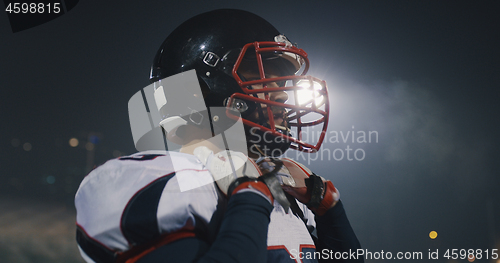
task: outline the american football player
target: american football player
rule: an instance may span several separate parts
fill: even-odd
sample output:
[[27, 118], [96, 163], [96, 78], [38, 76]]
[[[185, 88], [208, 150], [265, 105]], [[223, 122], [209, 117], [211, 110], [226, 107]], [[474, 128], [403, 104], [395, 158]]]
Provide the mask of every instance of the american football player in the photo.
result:
[[[357, 250], [360, 246], [346, 216], [338, 191], [331, 182], [315, 174], [305, 166], [282, 156], [289, 149], [311, 153], [319, 150], [327, 128], [329, 107], [326, 82], [305, 74], [309, 67], [308, 53], [298, 48], [268, 22], [257, 15], [242, 10], [222, 9], [201, 14], [184, 22], [169, 35], [158, 50], [151, 69], [150, 80], [152, 84], [134, 95], [129, 102], [129, 113], [134, 140], [138, 153], [111, 160], [93, 170], [82, 182], [75, 198], [77, 213], [77, 240], [83, 258], [88, 262], [319, 262], [327, 261], [343, 262], [345, 253]], [[306, 139], [306, 129], [319, 129], [321, 135], [313, 142]], [[362, 258], [349, 258], [348, 262], [363, 262]]]

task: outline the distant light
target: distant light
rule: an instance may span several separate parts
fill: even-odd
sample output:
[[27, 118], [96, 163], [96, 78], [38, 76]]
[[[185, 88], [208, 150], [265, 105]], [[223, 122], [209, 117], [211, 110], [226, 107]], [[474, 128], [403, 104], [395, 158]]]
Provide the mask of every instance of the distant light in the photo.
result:
[[98, 144], [100, 142], [100, 138], [99, 137], [95, 135], [91, 135], [89, 138], [89, 141], [94, 144]]
[[[297, 97], [296, 99], [299, 105], [306, 105], [312, 102], [313, 100], [317, 107], [318, 107], [324, 104], [325, 98], [317, 91], [322, 89], [322, 87], [320, 83], [313, 81], [306, 80], [302, 80], [297, 83], [297, 87], [298, 86], [302, 87], [302, 89], [297, 90]], [[312, 90], [311, 87], [311, 83], [312, 85]]]
[[436, 231], [432, 231], [429, 233], [429, 237], [432, 239], [435, 239], [438, 235]]
[[72, 147], [77, 147], [79, 143], [78, 139], [76, 138], [71, 138], [69, 141], [69, 145]]
[[87, 142], [85, 146], [86, 150], [90, 151], [94, 150], [94, 144], [90, 142]]
[[47, 176], [46, 178], [46, 182], [49, 184], [54, 184], [56, 179], [54, 176]]
[[471, 254], [467, 257], [469, 262], [474, 262], [475, 260], [475, 256]]
[[32, 145], [29, 143], [27, 142], [23, 144], [23, 149], [26, 151], [30, 151], [32, 149]]
[[20, 140], [15, 138], [11, 140], [11, 143], [13, 147], [18, 147], [20, 144]]

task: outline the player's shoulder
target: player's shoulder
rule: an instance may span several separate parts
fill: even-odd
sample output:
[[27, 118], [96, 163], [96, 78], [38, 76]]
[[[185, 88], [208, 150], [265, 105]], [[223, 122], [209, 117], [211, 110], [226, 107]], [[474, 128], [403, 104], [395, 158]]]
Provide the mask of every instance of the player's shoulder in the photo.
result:
[[76, 201], [80, 200], [93, 199], [97, 193], [110, 199], [116, 199], [118, 195], [122, 195], [119, 199], [127, 200], [141, 191], [154, 185], [161, 185], [162, 191], [167, 193], [171, 196], [173, 200], [182, 200], [187, 201], [182, 203], [190, 202], [188, 196], [192, 196], [193, 200], [201, 196], [205, 198], [211, 197], [217, 198], [217, 195], [211, 174], [199, 160], [193, 155], [176, 152], [162, 151], [147, 151], [139, 152], [110, 160], [90, 172], [82, 181], [76, 194]]
[[[152, 182], [160, 178], [171, 175], [177, 177], [182, 176], [181, 190], [196, 188], [190, 185], [206, 185], [211, 179], [210, 174], [199, 160], [193, 155], [176, 152], [164, 151], [147, 151], [143, 152], [138, 152], [127, 156], [123, 156], [110, 160], [96, 168], [87, 175], [82, 182], [80, 188], [84, 187], [89, 188], [88, 184], [93, 185], [91, 189], [101, 185], [105, 182], [114, 186], [121, 184], [135, 184], [139, 180], [145, 180]], [[190, 187], [185, 186], [184, 180], [188, 182]]]
[[168, 170], [172, 172], [188, 169], [203, 169], [202, 163], [194, 156], [189, 154], [167, 151], [153, 150], [149, 151], [138, 152], [127, 156], [123, 156], [109, 160], [100, 166], [93, 170], [91, 174], [97, 172], [97, 173], [110, 170], [114, 171], [126, 169], [137, 169]]
[[161, 233], [168, 233], [187, 228], [191, 229], [194, 225], [207, 226], [211, 219], [213, 214], [218, 208], [220, 197], [209, 171], [194, 156], [175, 152], [157, 151], [149, 151], [136, 153], [111, 160], [93, 170], [82, 182], [75, 196], [75, 205], [77, 212], [77, 224], [92, 238], [103, 244], [123, 251], [129, 249], [129, 243], [123, 234], [124, 222], [139, 222], [152, 226], [156, 224]]

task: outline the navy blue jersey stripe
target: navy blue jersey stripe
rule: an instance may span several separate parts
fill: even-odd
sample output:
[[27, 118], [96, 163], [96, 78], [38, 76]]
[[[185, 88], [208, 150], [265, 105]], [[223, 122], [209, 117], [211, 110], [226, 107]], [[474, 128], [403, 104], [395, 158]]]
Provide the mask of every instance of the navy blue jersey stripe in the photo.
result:
[[121, 220], [121, 229], [124, 236], [131, 246], [139, 245], [156, 238], [160, 236], [157, 219], [157, 211], [160, 198], [164, 188], [167, 183], [176, 173], [171, 173], [171, 174], [161, 177], [152, 182], [137, 192], [130, 200], [123, 212]]
[[153, 160], [158, 157], [161, 156], [165, 156], [165, 154], [144, 154], [142, 155], [138, 155], [126, 156], [118, 158], [120, 160], [127, 160], [140, 161]]
[[92, 259], [97, 263], [110, 263], [115, 261], [115, 254], [114, 252], [97, 241], [89, 237], [85, 231], [77, 224], [77, 231], [76, 236], [77, 242], [82, 250]]

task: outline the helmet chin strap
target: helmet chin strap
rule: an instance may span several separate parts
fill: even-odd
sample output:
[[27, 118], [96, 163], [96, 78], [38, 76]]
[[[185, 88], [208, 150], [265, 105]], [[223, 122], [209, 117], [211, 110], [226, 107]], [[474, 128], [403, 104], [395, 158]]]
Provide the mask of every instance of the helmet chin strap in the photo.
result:
[[254, 146], [261, 155], [261, 157], [263, 157], [267, 156], [260, 148], [257, 144], [253, 144], [252, 146]]

